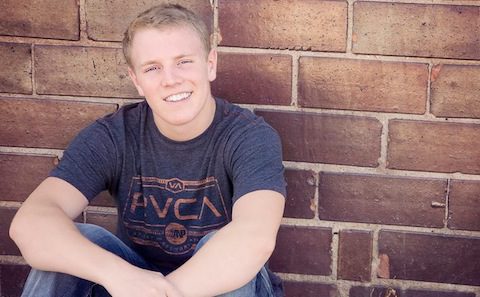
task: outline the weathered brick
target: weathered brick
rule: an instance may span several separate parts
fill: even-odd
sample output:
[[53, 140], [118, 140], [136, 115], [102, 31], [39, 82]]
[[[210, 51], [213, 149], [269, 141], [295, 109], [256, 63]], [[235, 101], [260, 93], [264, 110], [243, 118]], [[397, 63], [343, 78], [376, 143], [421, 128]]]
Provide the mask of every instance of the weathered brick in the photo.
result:
[[369, 287], [359, 286], [352, 286], [350, 289], [349, 293], [349, 297], [370, 297], [374, 296], [391, 297], [404, 297], [401, 290], [398, 288], [391, 287], [373, 286]]
[[285, 217], [300, 218], [307, 218], [309, 219], [314, 218], [316, 206], [314, 201], [314, 197], [316, 188], [316, 175], [313, 171], [295, 170], [290, 169], [285, 171], [285, 177], [287, 184], [287, 196], [284, 214]]
[[319, 283], [307, 282], [285, 281], [284, 284], [285, 293], [286, 297], [316, 297], [320, 296], [325, 297], [338, 297], [339, 293], [335, 285]]
[[447, 180], [394, 177], [375, 175], [367, 175], [336, 173], [321, 173], [320, 175], [319, 188], [319, 217], [324, 220], [345, 221], [369, 223], [434, 227], [444, 227], [443, 219], [445, 212], [444, 208], [433, 208], [431, 202], [446, 203]]
[[0, 180], [0, 200], [15, 201], [24, 201], [29, 195], [47, 176], [50, 170], [54, 169], [56, 158], [55, 156], [44, 156], [22, 155], [0, 154], [0, 170], [2, 177]]
[[106, 1], [86, 0], [86, 9], [88, 33], [89, 38], [94, 40], [117, 41], [121, 41], [123, 37], [123, 33], [127, 28], [129, 24], [138, 14], [155, 5], [170, 2], [174, 2], [186, 7], [198, 14], [210, 29], [213, 27], [213, 10], [208, 0], [188, 0], [168, 1], [164, 0], [160, 1], [150, 0], [118, 0]]
[[345, 51], [346, 47], [347, 1], [310, 1], [306, 0], [290, 1], [265, 1], [245, 0], [241, 1], [219, 0], [219, 25], [222, 36], [221, 45], [249, 47], [298, 49], [318, 51]]
[[86, 219], [86, 223], [88, 223], [98, 225], [106, 229], [114, 234], [116, 234], [117, 226], [117, 217], [119, 217], [115, 214], [103, 213], [98, 211], [94, 211], [88, 210], [90, 211], [87, 211]]
[[108, 192], [109, 191], [104, 191], [99, 194], [91, 201], [91, 205], [98, 206], [116, 206], [114, 199]]
[[24, 265], [0, 264], [0, 296], [5, 297], [20, 297], [22, 292], [23, 287], [27, 277], [30, 270], [30, 266]]
[[274, 271], [279, 272], [305, 274], [324, 275], [331, 275], [331, 248], [332, 236], [330, 228], [305, 227], [289, 226], [282, 226], [278, 234], [276, 248], [270, 260], [270, 268]]
[[410, 113], [421, 114], [425, 113], [427, 91], [428, 71], [428, 65], [426, 64], [346, 59], [342, 59], [307, 57], [301, 57], [299, 61], [298, 101], [301, 106], [337, 109], [342, 109]]
[[[431, 96], [431, 112], [437, 116], [450, 117], [465, 117], [480, 118], [480, 66], [468, 65], [436, 65], [432, 71]], [[480, 51], [480, 46], [477, 50]]]
[[284, 55], [267, 54], [263, 55], [253, 54], [242, 54], [220, 53], [218, 60], [217, 78], [212, 85], [213, 94], [235, 103], [271, 104], [278, 105], [289, 105], [291, 101], [291, 95], [292, 87], [291, 83], [292, 69], [291, 57]]
[[106, 97], [138, 98], [139, 96], [133, 84], [129, 78], [126, 64], [121, 49], [89, 47], [65, 46], [36, 46], [35, 51], [36, 83], [37, 93], [44, 94], [72, 95]]
[[353, 52], [358, 53], [409, 56], [440, 57], [448, 58], [475, 59], [480, 59], [480, 39], [478, 34], [480, 27], [478, 20], [480, 16], [480, 7], [470, 6], [438, 5], [368, 2], [359, 1], [354, 4], [353, 37]]
[[5, 208], [1, 207], [0, 210], [0, 255], [20, 255], [20, 252], [15, 243], [10, 239], [9, 234], [9, 230], [11, 222], [17, 210], [12, 208]]
[[264, 117], [279, 133], [282, 139], [283, 152], [285, 160], [294, 161], [314, 162], [377, 167], [380, 155], [380, 140], [382, 125], [378, 120], [368, 117], [346, 116], [306, 113], [302, 112], [284, 112], [264, 111], [256, 110], [257, 114]]
[[480, 173], [480, 139], [478, 136], [480, 132], [480, 125], [476, 124], [452, 123], [448, 123], [402, 120], [393, 120], [389, 122], [389, 140], [387, 152], [387, 168], [398, 169], [443, 172], [457, 172], [477, 174]]
[[414, 289], [408, 289], [403, 292], [402, 296], [405, 297], [475, 297], [475, 293], [471, 292], [446, 291], [439, 291]]
[[452, 180], [450, 185], [449, 200], [449, 214], [448, 227], [451, 229], [459, 229], [480, 231], [480, 208], [478, 207], [480, 204], [480, 181]]
[[452, 236], [441, 234], [435, 234], [385, 230], [381, 230], [379, 234], [379, 254], [387, 254], [390, 260], [390, 279], [426, 281], [433, 282], [470, 285], [480, 285], [480, 238], [476, 237]]
[[51, 100], [16, 99], [10, 98], [0, 98], [0, 104], [2, 107], [2, 113], [0, 113], [0, 122], [4, 123], [0, 129], [0, 145], [26, 147], [54, 148], [63, 149], [81, 129], [85, 127], [96, 119], [108, 113], [114, 112], [117, 107], [115, 104], [106, 104]]
[[338, 265], [338, 278], [341, 279], [357, 281], [370, 281], [371, 277], [372, 247], [372, 232], [368, 231], [354, 230], [341, 230], [339, 236]]
[[20, 36], [48, 38], [72, 40], [79, 40], [79, 8], [78, 1], [74, 0], [53, 0], [43, 1], [21, 0], [2, 0], [0, 3], [0, 35]]
[[32, 79], [31, 44], [0, 43], [0, 62], [2, 63], [2, 67], [0, 67], [0, 92], [6, 92], [28, 94], [32, 94]]

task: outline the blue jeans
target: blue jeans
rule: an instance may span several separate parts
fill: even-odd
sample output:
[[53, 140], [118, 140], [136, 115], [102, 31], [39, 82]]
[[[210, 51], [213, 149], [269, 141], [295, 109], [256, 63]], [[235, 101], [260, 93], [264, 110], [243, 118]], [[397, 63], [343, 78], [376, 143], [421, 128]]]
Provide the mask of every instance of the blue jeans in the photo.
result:
[[[74, 297], [108, 297], [110, 295], [102, 286], [77, 277], [61, 273], [43, 271], [32, 269], [25, 284], [22, 297], [32, 297], [36, 296], [49, 297], [54, 297], [58, 296], [65, 297], [69, 296]], [[76, 224], [82, 234], [94, 243], [126, 260], [133, 265], [146, 269], [155, 270], [144, 259], [110, 232], [103, 228], [95, 225], [87, 224]], [[256, 277], [244, 286], [234, 291], [221, 295], [223, 297], [273, 297], [274, 295], [267, 269], [263, 267]], [[213, 233], [204, 236], [197, 245], [195, 252], [205, 244]]]

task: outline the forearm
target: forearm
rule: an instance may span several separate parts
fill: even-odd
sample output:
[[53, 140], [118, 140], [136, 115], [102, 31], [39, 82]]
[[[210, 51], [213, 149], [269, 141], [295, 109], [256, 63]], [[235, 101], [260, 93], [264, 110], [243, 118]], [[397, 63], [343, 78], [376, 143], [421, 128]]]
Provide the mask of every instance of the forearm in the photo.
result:
[[[237, 289], [253, 279], [271, 255], [275, 242], [275, 236], [255, 231], [255, 226], [246, 224], [237, 224], [233, 222], [218, 231], [192, 258], [179, 268], [167, 276], [167, 279], [171, 281], [182, 293], [184, 297], [214, 296]], [[215, 278], [210, 277], [215, 274]]]

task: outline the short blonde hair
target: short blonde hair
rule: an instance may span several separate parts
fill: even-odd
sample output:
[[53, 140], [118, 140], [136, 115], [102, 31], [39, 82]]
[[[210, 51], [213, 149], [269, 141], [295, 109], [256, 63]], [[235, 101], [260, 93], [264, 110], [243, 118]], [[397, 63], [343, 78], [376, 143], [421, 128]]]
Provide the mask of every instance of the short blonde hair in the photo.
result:
[[134, 36], [138, 30], [145, 28], [155, 28], [160, 29], [179, 26], [188, 26], [192, 28], [197, 32], [204, 47], [207, 56], [210, 51], [211, 47], [209, 30], [201, 18], [191, 11], [182, 6], [175, 4], [164, 4], [162, 5], [155, 6], [139, 14], [130, 24], [124, 34], [122, 44], [124, 56], [128, 65], [132, 68], [131, 53], [131, 47]]

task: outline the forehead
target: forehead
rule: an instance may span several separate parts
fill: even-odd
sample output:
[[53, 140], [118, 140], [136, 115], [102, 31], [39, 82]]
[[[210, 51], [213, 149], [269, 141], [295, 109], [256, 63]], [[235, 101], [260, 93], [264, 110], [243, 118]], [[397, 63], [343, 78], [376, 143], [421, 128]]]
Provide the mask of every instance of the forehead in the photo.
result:
[[134, 64], [141, 64], [142, 61], [156, 59], [166, 59], [175, 57], [179, 55], [200, 55], [206, 53], [201, 39], [197, 31], [189, 26], [185, 25], [180, 26], [170, 26], [163, 28], [143, 28], [138, 30], [135, 34], [132, 41], [131, 54], [132, 60]]

